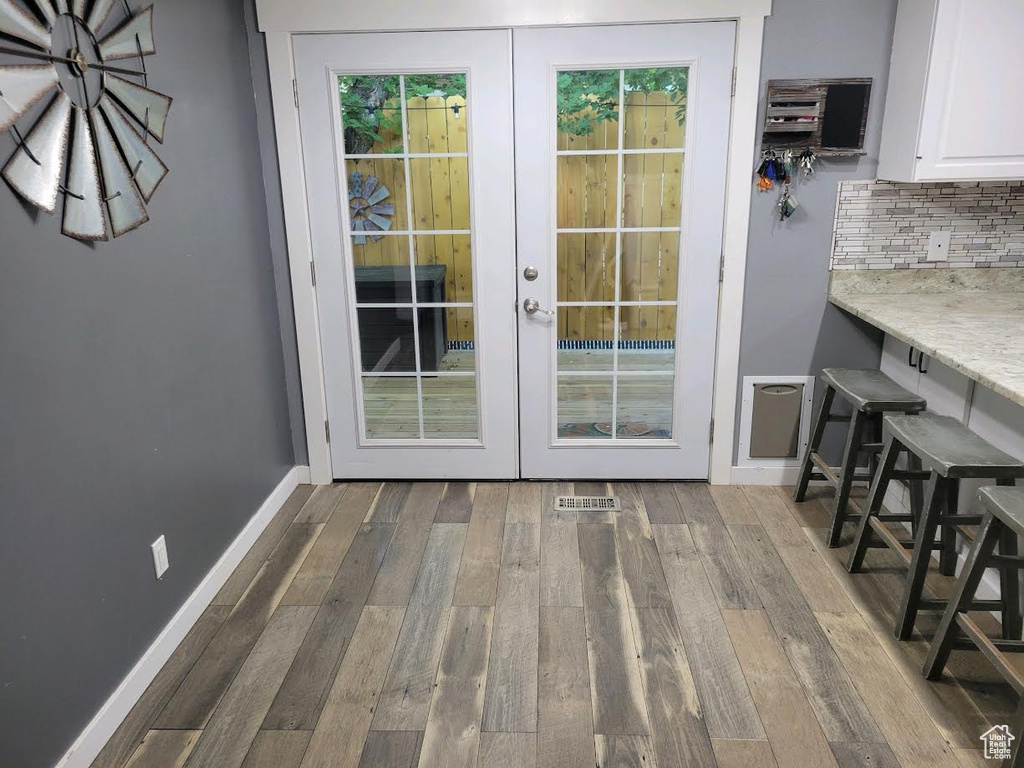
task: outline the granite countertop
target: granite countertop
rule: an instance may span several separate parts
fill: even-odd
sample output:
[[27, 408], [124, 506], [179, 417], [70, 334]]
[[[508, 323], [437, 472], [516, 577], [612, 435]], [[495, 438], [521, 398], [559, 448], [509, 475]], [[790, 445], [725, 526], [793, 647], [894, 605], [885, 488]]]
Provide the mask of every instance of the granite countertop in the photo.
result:
[[1024, 268], [996, 269], [882, 270], [837, 271], [832, 273], [829, 297], [831, 303], [864, 320], [1013, 401], [1024, 406]]

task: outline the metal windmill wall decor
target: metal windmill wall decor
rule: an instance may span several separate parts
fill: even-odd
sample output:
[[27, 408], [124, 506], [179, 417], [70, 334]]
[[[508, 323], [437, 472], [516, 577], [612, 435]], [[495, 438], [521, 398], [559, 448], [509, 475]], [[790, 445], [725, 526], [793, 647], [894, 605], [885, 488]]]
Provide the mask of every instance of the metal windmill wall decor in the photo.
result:
[[[150, 137], [162, 144], [172, 98], [149, 88], [145, 57], [155, 54], [152, 5], [133, 12], [128, 0], [121, 0], [122, 12], [114, 13], [117, 0], [30, 0], [0, 0], [0, 98], [0, 133], [10, 130], [18, 147], [0, 173], [21, 198], [52, 215], [63, 197], [62, 233], [68, 237], [89, 241], [105, 240], [128, 233], [149, 220], [146, 207], [168, 170], [149, 144]], [[49, 96], [49, 103], [27, 134], [19, 130], [18, 123], [31, 109]]]
[[[381, 235], [371, 233], [390, 230], [395, 212], [395, 204], [383, 202], [390, 196], [390, 191], [373, 175], [364, 176], [361, 172], [352, 172], [349, 176], [349, 204], [353, 231], [369, 233], [370, 242], [377, 242], [382, 239]], [[366, 234], [355, 234], [352, 241], [357, 245], [364, 245], [368, 239]]]

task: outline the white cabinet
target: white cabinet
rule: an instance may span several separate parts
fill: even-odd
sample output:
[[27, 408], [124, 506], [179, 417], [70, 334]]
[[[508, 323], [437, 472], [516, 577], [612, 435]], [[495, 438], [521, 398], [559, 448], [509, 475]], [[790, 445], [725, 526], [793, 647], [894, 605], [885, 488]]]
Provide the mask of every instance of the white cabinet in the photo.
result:
[[950, 416], [966, 422], [973, 383], [967, 376], [933, 359], [887, 333], [884, 340], [880, 369], [900, 385], [925, 398], [930, 411], [942, 415]]
[[880, 179], [908, 182], [950, 180], [1024, 179], [1024, 1], [1013, 0], [899, 0], [877, 173]]
[[914, 355], [920, 369], [917, 393], [926, 399], [929, 410], [940, 415], [950, 416], [966, 423], [972, 386], [972, 381], [965, 375], [931, 359], [926, 355], [920, 358], [918, 353]]
[[912, 355], [915, 361], [917, 353], [912, 351], [911, 347], [907, 344], [893, 336], [885, 334], [880, 370], [901, 386], [917, 394], [919, 382], [919, 369], [910, 365]]

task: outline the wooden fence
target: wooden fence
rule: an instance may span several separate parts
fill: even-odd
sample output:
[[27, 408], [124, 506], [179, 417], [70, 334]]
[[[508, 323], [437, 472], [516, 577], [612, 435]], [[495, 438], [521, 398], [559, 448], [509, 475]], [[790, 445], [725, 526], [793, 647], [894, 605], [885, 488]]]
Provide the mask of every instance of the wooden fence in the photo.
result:
[[[563, 156], [559, 157], [558, 226], [568, 228], [615, 227], [617, 156]], [[413, 230], [453, 230], [470, 228], [467, 158], [410, 159]], [[624, 155], [623, 213], [626, 226], [679, 226], [682, 156], [660, 154]], [[615, 237], [613, 233], [559, 234], [557, 243], [558, 297], [560, 301], [614, 301]], [[622, 299], [629, 301], [675, 300], [678, 269], [678, 234], [674, 233], [624, 233], [622, 247]], [[409, 98], [407, 108], [410, 153], [467, 152], [467, 111], [463, 97]], [[631, 149], [681, 147], [684, 128], [675, 118], [677, 106], [666, 93], [628, 93], [625, 111], [624, 146]], [[447, 301], [472, 302], [470, 237], [463, 235], [418, 235], [414, 237], [416, 264], [445, 264]], [[382, 154], [372, 159], [349, 160], [347, 171], [376, 176], [391, 194], [387, 201], [395, 204], [392, 230], [409, 230], [403, 162], [384, 153], [401, 149], [401, 135], [388, 133], [371, 151]], [[558, 338], [577, 341], [611, 341], [613, 337], [613, 309], [609, 307], [560, 308]], [[623, 307], [621, 338], [628, 340], [673, 340], [676, 313], [674, 307]], [[356, 265], [407, 265], [409, 244], [405, 237], [388, 236], [353, 247]], [[617, 121], [605, 121], [586, 137], [559, 133], [558, 149], [615, 149], [619, 128]], [[467, 342], [473, 341], [473, 317], [470, 309], [449, 309], [448, 314], [448, 341]]]

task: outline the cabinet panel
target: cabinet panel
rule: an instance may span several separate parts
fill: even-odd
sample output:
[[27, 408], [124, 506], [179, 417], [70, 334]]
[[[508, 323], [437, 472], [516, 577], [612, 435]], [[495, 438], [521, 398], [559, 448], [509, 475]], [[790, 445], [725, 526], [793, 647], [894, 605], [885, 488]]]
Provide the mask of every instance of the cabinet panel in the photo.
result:
[[901, 0], [898, 9], [879, 156], [878, 178], [906, 182], [952, 180], [1017, 179], [1024, 177], [1024, 87], [1024, 79], [1016, 75], [1024, 70], [1024, 4], [1017, 0], [987, 0], [983, 3], [970, 3], [965, 0]]
[[965, 0], [942, 0], [938, 8], [922, 126], [917, 177], [922, 180], [947, 179], [1020, 178], [1024, 173], [1024, 135], [1020, 128], [1024, 121], [1024, 81], [1013, 73], [1024, 72], [1024, 5], [1018, 0], [988, 0], [984, 3], [969, 3]]
[[972, 381], [964, 375], [945, 365], [931, 359], [925, 354], [923, 364], [925, 372], [920, 372], [917, 392], [927, 400], [928, 408], [931, 412], [950, 417], [963, 421], [966, 416], [967, 401]]
[[[887, 334], [884, 339], [880, 370], [899, 384], [912, 392], [917, 392], [919, 384], [919, 370], [908, 363], [911, 350], [910, 346], [897, 338]], [[916, 352], [913, 357], [916, 361]]]

